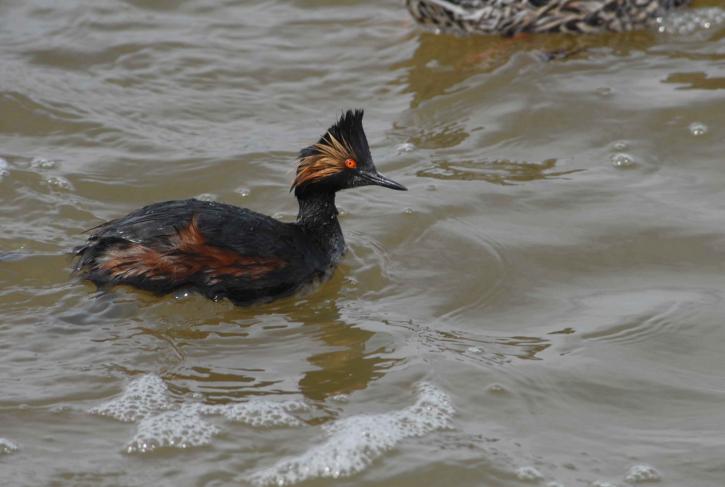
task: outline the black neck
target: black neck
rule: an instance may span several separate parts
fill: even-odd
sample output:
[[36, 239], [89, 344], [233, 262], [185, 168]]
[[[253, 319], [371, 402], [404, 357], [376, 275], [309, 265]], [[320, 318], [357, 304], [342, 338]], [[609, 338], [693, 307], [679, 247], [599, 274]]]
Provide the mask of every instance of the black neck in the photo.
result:
[[345, 246], [342, 232], [337, 219], [338, 212], [335, 203], [335, 192], [322, 192], [313, 194], [297, 194], [299, 205], [299, 211], [297, 219], [297, 223], [313, 240], [317, 242], [334, 261], [338, 260], [344, 251]]
[[335, 203], [335, 195], [332, 191], [331, 192], [297, 195], [299, 206], [299, 210], [297, 219], [297, 223], [306, 227], [314, 227], [325, 226], [331, 223], [337, 223], [337, 216], [338, 212]]

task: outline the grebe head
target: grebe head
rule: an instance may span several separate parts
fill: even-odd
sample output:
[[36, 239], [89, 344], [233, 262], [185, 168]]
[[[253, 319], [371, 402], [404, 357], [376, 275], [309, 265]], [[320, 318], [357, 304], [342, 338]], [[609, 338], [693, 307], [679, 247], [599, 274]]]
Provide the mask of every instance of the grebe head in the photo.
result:
[[317, 193], [329, 193], [348, 188], [369, 185], [377, 185], [397, 190], [407, 190], [404, 186], [380, 174], [374, 165], [362, 124], [363, 110], [347, 110], [340, 118], [320, 139], [317, 143], [300, 151], [296, 176], [292, 186], [297, 197], [303, 197]]

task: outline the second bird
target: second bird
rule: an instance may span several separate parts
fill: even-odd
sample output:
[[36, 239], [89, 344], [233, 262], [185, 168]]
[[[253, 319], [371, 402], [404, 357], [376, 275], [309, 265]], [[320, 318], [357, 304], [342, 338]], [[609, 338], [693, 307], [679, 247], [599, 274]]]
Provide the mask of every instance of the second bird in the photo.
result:
[[418, 22], [441, 29], [469, 33], [512, 35], [520, 33], [551, 32], [584, 33], [629, 31], [654, 27], [658, 19], [674, 8], [689, 4], [691, 0], [405, 0], [408, 10]]

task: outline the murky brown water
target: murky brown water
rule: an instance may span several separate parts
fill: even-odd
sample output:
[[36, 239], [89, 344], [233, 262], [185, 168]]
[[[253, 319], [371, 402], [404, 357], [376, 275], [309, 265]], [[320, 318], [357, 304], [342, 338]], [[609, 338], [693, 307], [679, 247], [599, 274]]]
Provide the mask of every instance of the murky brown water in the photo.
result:
[[[307, 485], [620, 486], [659, 476], [659, 486], [711, 487], [725, 485], [725, 32], [709, 10], [710, 29], [696, 27], [685, 34], [463, 39], [418, 31], [399, 2], [300, 0], [265, 2], [163, 1], [4, 1], [0, 3], [0, 227], [0, 484], [16, 486], [256, 485], [303, 482]], [[182, 295], [160, 299], [123, 288], [105, 296], [70, 278], [69, 250], [84, 239], [80, 231], [152, 201], [204, 195], [292, 220], [297, 206], [288, 191], [295, 155], [348, 107], [365, 107], [368, 134], [379, 169], [409, 187], [407, 194], [371, 188], [341, 193], [342, 224], [351, 250], [331, 281], [310, 294], [247, 309]]]

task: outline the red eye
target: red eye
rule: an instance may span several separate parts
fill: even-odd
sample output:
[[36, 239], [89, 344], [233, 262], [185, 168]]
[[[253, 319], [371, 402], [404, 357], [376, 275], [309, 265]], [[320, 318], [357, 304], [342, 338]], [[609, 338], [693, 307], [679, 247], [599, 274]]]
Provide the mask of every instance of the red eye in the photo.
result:
[[355, 169], [357, 166], [357, 162], [353, 159], [346, 159], [344, 165], [349, 169]]

